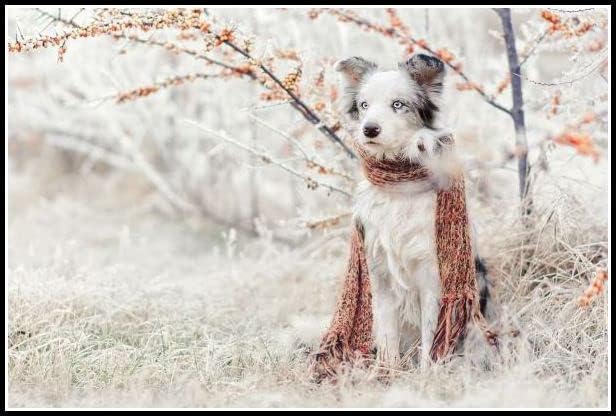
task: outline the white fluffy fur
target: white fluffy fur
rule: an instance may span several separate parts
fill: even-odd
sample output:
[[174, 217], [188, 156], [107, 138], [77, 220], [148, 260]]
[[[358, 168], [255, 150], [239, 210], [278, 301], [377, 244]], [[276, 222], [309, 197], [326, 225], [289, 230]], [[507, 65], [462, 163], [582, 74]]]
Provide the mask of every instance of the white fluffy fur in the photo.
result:
[[434, 218], [436, 194], [426, 183], [414, 183], [401, 185], [394, 190], [383, 190], [363, 181], [358, 192], [354, 211], [355, 215], [365, 226], [365, 247], [372, 285], [375, 311], [374, 334], [379, 354], [383, 360], [394, 361], [421, 339], [422, 362], [426, 362], [438, 312], [440, 287], [434, 237]]

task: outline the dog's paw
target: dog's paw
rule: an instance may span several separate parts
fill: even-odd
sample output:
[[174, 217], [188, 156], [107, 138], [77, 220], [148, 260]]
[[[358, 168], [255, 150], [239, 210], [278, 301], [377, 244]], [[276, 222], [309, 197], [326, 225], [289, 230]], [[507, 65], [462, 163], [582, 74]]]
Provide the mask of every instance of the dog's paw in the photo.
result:
[[453, 136], [451, 131], [443, 129], [436, 130], [428, 129], [420, 129], [413, 137], [407, 150], [407, 154], [410, 159], [423, 165], [428, 168], [431, 173], [431, 178], [437, 188], [442, 189], [446, 188], [451, 184], [451, 179], [460, 174], [461, 168], [453, 144]]
[[425, 128], [423, 128], [415, 133], [407, 150], [408, 155], [413, 159], [424, 160], [432, 158], [441, 154], [445, 150], [449, 148], [453, 143], [452, 135], [450, 131], [442, 129], [436, 130]]

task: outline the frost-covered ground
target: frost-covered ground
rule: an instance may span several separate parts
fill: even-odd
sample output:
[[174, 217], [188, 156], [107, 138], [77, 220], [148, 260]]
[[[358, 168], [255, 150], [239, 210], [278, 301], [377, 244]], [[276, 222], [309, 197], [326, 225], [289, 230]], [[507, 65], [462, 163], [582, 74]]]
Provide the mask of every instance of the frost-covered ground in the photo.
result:
[[[520, 329], [520, 337], [505, 337], [500, 358], [487, 354], [492, 369], [484, 370], [471, 355], [422, 373], [415, 369], [398, 370], [386, 384], [369, 371], [354, 373], [335, 386], [311, 384], [306, 371], [306, 351], [315, 346], [332, 313], [338, 276], [346, 257], [345, 227], [325, 235], [315, 233], [297, 248], [263, 238], [248, 239], [223, 228], [188, 219], [171, 219], [158, 211], [156, 198], [128, 198], [122, 177], [80, 180], [60, 176], [51, 183], [73, 191], [41, 196], [33, 175], [14, 174], [9, 180], [8, 270], [7, 277], [9, 308], [9, 405], [17, 407], [78, 406], [145, 406], [186, 407], [224, 406], [359, 407], [385, 406], [602, 407], [607, 406], [607, 296], [598, 298], [589, 309], [580, 309], [575, 302], [594, 271], [592, 263], [605, 263], [605, 229], [600, 219], [578, 221], [588, 213], [571, 211], [572, 200], [563, 196], [548, 222], [539, 222], [523, 246], [513, 224], [507, 226], [507, 233], [483, 235], [492, 245], [486, 252], [491, 271], [502, 329]], [[524, 250], [533, 250], [531, 269], [522, 279], [518, 276], [517, 256]], [[48, 180], [45, 189], [54, 189]]]

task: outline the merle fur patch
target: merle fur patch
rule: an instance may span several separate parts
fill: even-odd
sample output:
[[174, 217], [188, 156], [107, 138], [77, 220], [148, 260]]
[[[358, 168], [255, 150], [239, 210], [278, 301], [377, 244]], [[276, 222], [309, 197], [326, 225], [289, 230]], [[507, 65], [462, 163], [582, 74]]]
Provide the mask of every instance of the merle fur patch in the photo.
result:
[[417, 108], [417, 112], [421, 121], [425, 127], [433, 128], [433, 123], [435, 118], [435, 114], [437, 113], [439, 109], [429, 97], [426, 97], [419, 105]]
[[482, 314], [485, 314], [486, 307], [490, 297], [489, 285], [487, 277], [487, 269], [484, 263], [480, 257], [475, 257], [475, 266], [477, 283], [479, 291], [480, 299], [480, 310]]
[[336, 62], [333, 69], [342, 74], [343, 84], [344, 88], [343, 97], [344, 108], [352, 120], [359, 120], [359, 111], [356, 98], [359, 88], [362, 82], [368, 74], [377, 69], [376, 64], [363, 58], [355, 56], [347, 59]]

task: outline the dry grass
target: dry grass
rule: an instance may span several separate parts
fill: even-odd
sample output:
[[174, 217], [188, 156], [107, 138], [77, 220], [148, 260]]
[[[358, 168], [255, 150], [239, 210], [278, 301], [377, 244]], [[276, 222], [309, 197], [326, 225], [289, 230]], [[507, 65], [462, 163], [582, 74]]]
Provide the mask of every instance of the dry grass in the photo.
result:
[[[504, 338], [500, 357], [476, 347], [471, 354], [422, 373], [415, 369], [396, 372], [388, 384], [377, 380], [373, 372], [357, 370], [336, 385], [312, 385], [306, 373], [306, 349], [314, 347], [332, 312], [338, 275], [346, 256], [346, 230], [326, 234], [316, 233], [297, 249], [263, 239], [235, 238], [209, 225], [191, 221], [169, 221], [148, 204], [137, 206], [130, 200], [103, 206], [78, 186], [74, 192], [46, 200], [24, 198], [25, 183], [15, 176], [8, 194], [23, 205], [11, 209], [8, 233], [9, 249], [7, 281], [9, 304], [9, 405], [15, 407], [51, 406], [282, 407], [370, 407], [375, 406], [410, 407], [606, 407], [608, 398], [608, 369], [607, 302], [609, 287], [585, 310], [575, 304], [598, 266], [607, 266], [607, 228], [603, 220], [587, 212], [572, 198], [560, 198], [557, 203], [538, 205], [536, 223], [527, 230], [502, 215], [483, 225], [482, 238], [494, 282], [493, 292], [499, 306], [494, 312], [504, 330], [520, 329], [520, 336]], [[84, 189], [102, 189], [103, 185], [90, 178]]]

